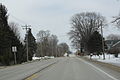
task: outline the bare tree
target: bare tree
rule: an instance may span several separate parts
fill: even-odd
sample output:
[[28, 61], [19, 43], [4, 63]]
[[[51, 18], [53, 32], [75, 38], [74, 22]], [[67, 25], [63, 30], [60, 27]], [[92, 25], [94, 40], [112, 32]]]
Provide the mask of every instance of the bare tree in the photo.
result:
[[38, 54], [36, 55], [41, 56], [57, 56], [57, 46], [58, 40], [56, 35], [52, 35], [51, 36], [50, 31], [47, 30], [47, 31], [42, 30], [38, 32], [37, 37], [37, 43], [38, 47], [37, 52]]
[[107, 36], [107, 39], [110, 40], [120, 40], [120, 35], [115, 34], [111, 34]]
[[[118, 15], [113, 17], [115, 19], [111, 22], [114, 23], [115, 23], [118, 28], [120, 28], [120, 12]], [[116, 0], [118, 1], [120, 0]]]
[[73, 16], [71, 20], [72, 28], [72, 30], [68, 33], [70, 36], [70, 38], [75, 46], [75, 43], [77, 46], [78, 42], [81, 46], [82, 47], [83, 46], [85, 51], [89, 51], [87, 49], [87, 43], [90, 37], [94, 32], [99, 30], [99, 28], [105, 26], [106, 24], [106, 22], [105, 17], [101, 16], [99, 13], [91, 12], [82, 12], [84, 13], [80, 13]]
[[114, 23], [115, 23], [118, 28], [120, 28], [120, 15], [113, 17], [115, 19], [111, 22]]
[[56, 35], [51, 35], [50, 39], [51, 38], [50, 46], [52, 49], [52, 55], [57, 57], [57, 48], [58, 40]]
[[67, 43], [60, 43], [58, 46], [58, 56], [65, 56], [63, 55], [69, 51], [69, 45], [68, 47]]
[[9, 25], [11, 29], [15, 34], [15, 37], [16, 35], [19, 40], [20, 37], [20, 33], [18, 29], [19, 24], [18, 26], [18, 24], [14, 22], [10, 22]]
[[50, 31], [47, 30], [47, 31], [42, 30], [38, 32], [37, 35], [37, 55], [41, 56], [45, 56], [49, 53], [47, 51], [48, 43], [48, 38], [50, 35]]

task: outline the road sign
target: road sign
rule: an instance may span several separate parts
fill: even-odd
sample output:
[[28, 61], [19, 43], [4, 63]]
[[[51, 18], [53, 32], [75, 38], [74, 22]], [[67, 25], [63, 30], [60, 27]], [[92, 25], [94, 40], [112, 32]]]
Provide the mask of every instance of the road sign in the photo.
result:
[[12, 52], [14, 52], [15, 64], [17, 63], [16, 58], [17, 47], [15, 46], [12, 47]]
[[13, 48], [12, 46], [12, 52], [17, 52], [17, 49], [15, 45]]

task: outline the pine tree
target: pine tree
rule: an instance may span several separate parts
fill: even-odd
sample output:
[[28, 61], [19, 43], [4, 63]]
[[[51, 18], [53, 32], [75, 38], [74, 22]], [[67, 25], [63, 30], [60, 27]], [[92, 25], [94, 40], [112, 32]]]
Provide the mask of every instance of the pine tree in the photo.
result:
[[[36, 52], [37, 46], [35, 39], [36, 40], [32, 33], [31, 34], [31, 30], [30, 27], [25, 38], [25, 43], [27, 43], [26, 40], [27, 42], [27, 38], [28, 40], [28, 55], [30, 62], [32, 60], [33, 54], [37, 53]], [[27, 44], [25, 44], [25, 45], [26, 45]]]
[[101, 51], [102, 53], [102, 36], [98, 33], [100, 32], [95, 31], [91, 36], [89, 40], [88, 39], [88, 44], [87, 48], [90, 53], [92, 53], [97, 52], [99, 55]]
[[0, 63], [4, 65], [8, 65], [13, 64], [14, 60], [14, 56], [12, 50], [12, 46], [16, 46], [18, 50], [17, 53], [17, 60], [19, 64], [20, 62], [21, 64], [22, 60], [23, 46], [21, 42], [20, 41], [20, 40], [16, 35], [9, 25], [8, 24], [8, 19], [7, 10], [5, 6], [1, 4], [0, 5]]
[[11, 22], [10, 24], [9, 22], [10, 29], [11, 27], [12, 39], [12, 46], [16, 46], [17, 50], [16, 54], [17, 60], [17, 64], [24, 62], [25, 62], [25, 58], [24, 54], [25, 54], [24, 46], [20, 40], [20, 34], [19, 33], [17, 24], [13, 22]]
[[9, 27], [7, 19], [8, 19], [7, 10], [5, 6], [1, 4], [0, 5], [0, 61], [2, 64], [9, 65], [10, 63], [11, 58], [12, 58], [11, 48], [12, 44], [11, 46], [12, 41], [11, 40], [12, 37], [11, 34], [12, 36], [11, 32], [10, 27]]

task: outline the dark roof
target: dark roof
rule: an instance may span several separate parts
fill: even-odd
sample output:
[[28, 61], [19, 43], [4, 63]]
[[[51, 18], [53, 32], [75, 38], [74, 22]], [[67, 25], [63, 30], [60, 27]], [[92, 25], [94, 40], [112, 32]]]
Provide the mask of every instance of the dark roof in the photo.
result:
[[105, 41], [107, 45], [112, 43], [113, 45], [119, 41], [120, 41], [120, 40], [107, 40]]
[[120, 40], [107, 40], [105, 41], [108, 46], [111, 46], [111, 48], [120, 47]]
[[120, 47], [120, 41], [119, 41], [113, 45], [111, 46], [114, 47]]

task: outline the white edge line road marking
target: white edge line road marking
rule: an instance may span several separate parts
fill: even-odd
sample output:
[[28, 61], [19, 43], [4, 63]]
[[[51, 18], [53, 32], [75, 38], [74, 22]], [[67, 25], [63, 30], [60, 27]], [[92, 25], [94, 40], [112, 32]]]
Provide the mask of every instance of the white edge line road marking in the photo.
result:
[[93, 67], [103, 73], [109, 77], [114, 80], [119, 80], [115, 78], [109, 74], [97, 67], [83, 60], [79, 58], [79, 60], [80, 60], [85, 63]]

